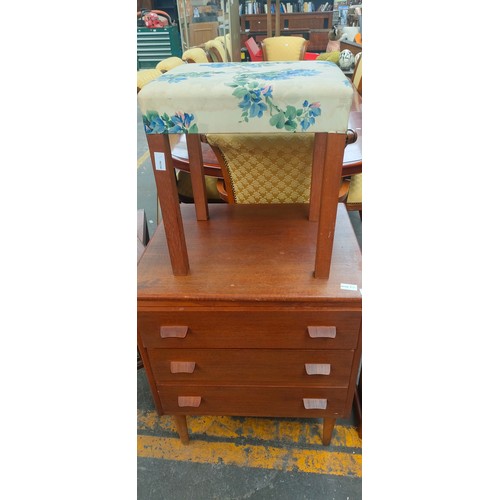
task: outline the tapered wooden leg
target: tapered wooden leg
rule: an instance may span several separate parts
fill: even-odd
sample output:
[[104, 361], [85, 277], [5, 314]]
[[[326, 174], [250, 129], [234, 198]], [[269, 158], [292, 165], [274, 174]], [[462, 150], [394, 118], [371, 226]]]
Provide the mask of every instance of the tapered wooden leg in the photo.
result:
[[186, 415], [175, 415], [173, 416], [177, 432], [178, 432], [180, 439], [183, 444], [188, 444], [189, 442], [189, 437], [187, 425]]
[[311, 177], [310, 199], [309, 210], [309, 221], [318, 221], [319, 219], [321, 196], [321, 187], [323, 176], [323, 170], [325, 159], [327, 139], [327, 133], [316, 133], [314, 140], [313, 159]]
[[325, 158], [325, 163], [323, 169], [323, 176], [321, 186], [321, 196], [316, 253], [315, 267], [314, 278], [329, 279], [335, 227], [338, 203], [338, 196], [341, 180], [344, 149], [345, 147], [346, 134], [339, 134], [329, 133], [327, 136]]
[[147, 137], [148, 143], [162, 215], [173, 274], [177, 276], [183, 276], [189, 274], [189, 263], [182, 219], [180, 211], [175, 174], [168, 135], [156, 134], [149, 134]]
[[330, 444], [333, 430], [335, 425], [336, 419], [331, 417], [325, 417], [323, 420], [323, 432], [322, 441], [323, 445], [327, 446]]
[[189, 158], [189, 162], [194, 201], [197, 220], [208, 220], [209, 216], [208, 211], [206, 188], [205, 180], [203, 170], [203, 161], [200, 138], [199, 134], [186, 134], [186, 140]]

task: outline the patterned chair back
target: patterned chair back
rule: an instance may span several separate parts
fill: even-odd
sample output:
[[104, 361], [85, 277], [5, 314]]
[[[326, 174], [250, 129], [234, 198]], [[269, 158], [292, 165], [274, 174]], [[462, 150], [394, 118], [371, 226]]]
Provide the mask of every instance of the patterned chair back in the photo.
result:
[[314, 134], [306, 133], [302, 134], [275, 134], [271, 135], [259, 134], [206, 134], [207, 141], [212, 146], [222, 168], [229, 203], [307, 203], [310, 197], [311, 175], [314, 139]]

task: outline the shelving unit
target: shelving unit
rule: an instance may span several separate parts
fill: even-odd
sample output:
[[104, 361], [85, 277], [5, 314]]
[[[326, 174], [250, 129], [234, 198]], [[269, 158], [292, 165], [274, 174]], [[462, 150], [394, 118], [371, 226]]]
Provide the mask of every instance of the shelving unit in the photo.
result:
[[[315, 12], [305, 13], [301, 12], [289, 13], [280, 13], [279, 18], [279, 23], [280, 35], [285, 36], [301, 36], [309, 40], [308, 51], [324, 51], [328, 43], [328, 34], [332, 25], [332, 11], [325, 12]], [[265, 14], [240, 15], [240, 34], [242, 47], [249, 37], [253, 37], [258, 43], [267, 37], [267, 28], [268, 16]], [[276, 22], [276, 16], [271, 14], [271, 25], [274, 29]]]
[[[253, 2], [240, 0], [240, 40], [242, 47], [248, 38], [252, 37], [258, 42], [269, 36], [268, 25], [269, 22], [273, 36], [301, 36], [309, 41], [308, 51], [320, 52], [325, 50], [328, 43], [328, 33], [332, 26], [333, 12], [333, 1], [330, 3], [317, 1], [313, 2], [307, 2], [296, 0], [279, 2], [279, 16], [276, 15], [276, 2], [271, 3], [271, 15], [267, 13], [268, 6], [266, 1]], [[278, 17], [278, 26], [275, 18]]]

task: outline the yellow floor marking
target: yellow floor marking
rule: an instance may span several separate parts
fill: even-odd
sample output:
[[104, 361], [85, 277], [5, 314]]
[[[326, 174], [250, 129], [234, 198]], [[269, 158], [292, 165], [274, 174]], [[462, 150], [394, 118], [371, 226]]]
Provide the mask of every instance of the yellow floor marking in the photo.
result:
[[362, 458], [360, 454], [314, 450], [306, 450], [288, 449], [259, 445], [241, 445], [225, 442], [210, 442], [195, 440], [191, 440], [188, 445], [183, 445], [178, 438], [162, 438], [150, 436], [138, 435], [138, 456], [144, 458], [150, 458], [210, 464], [222, 463], [226, 465], [230, 465], [286, 471], [294, 471], [356, 477], [361, 477], [362, 469]]
[[137, 168], [139, 168], [148, 158], [149, 160], [150, 154], [148, 149], [139, 159], [138, 157], [137, 164]]
[[[221, 437], [231, 439], [243, 436], [264, 441], [276, 440], [286, 443], [300, 443], [317, 445], [321, 444], [322, 421], [307, 420], [291, 421], [278, 419], [252, 418], [239, 419], [225, 416], [192, 416], [187, 418], [189, 433], [194, 434], [202, 434], [212, 437]], [[155, 411], [144, 411], [138, 410], [138, 430], [149, 431], [156, 429], [160, 431], [177, 432], [170, 416], [158, 416]], [[362, 448], [362, 442], [355, 427], [336, 425], [333, 432], [331, 445], [358, 448]]]

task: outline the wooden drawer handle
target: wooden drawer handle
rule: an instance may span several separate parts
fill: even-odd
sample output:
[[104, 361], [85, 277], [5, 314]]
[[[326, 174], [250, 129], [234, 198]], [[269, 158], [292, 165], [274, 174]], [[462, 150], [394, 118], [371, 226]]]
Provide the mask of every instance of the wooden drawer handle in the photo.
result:
[[187, 361], [188, 362], [182, 361], [171, 361], [170, 365], [170, 369], [171, 373], [193, 373], [195, 368], [196, 363], [195, 362]]
[[201, 402], [201, 397], [197, 396], [179, 396], [178, 399], [178, 406], [181, 407], [199, 407]]
[[160, 338], [185, 338], [187, 334], [188, 330], [188, 326], [160, 326]]
[[336, 338], [336, 326], [308, 326], [307, 328], [310, 338]]
[[307, 398], [303, 398], [303, 402], [305, 409], [321, 409], [323, 410], [327, 408], [327, 399], [319, 399]]
[[309, 375], [330, 375], [331, 369], [331, 365], [329, 364], [306, 363], [305, 365], [306, 373]]

